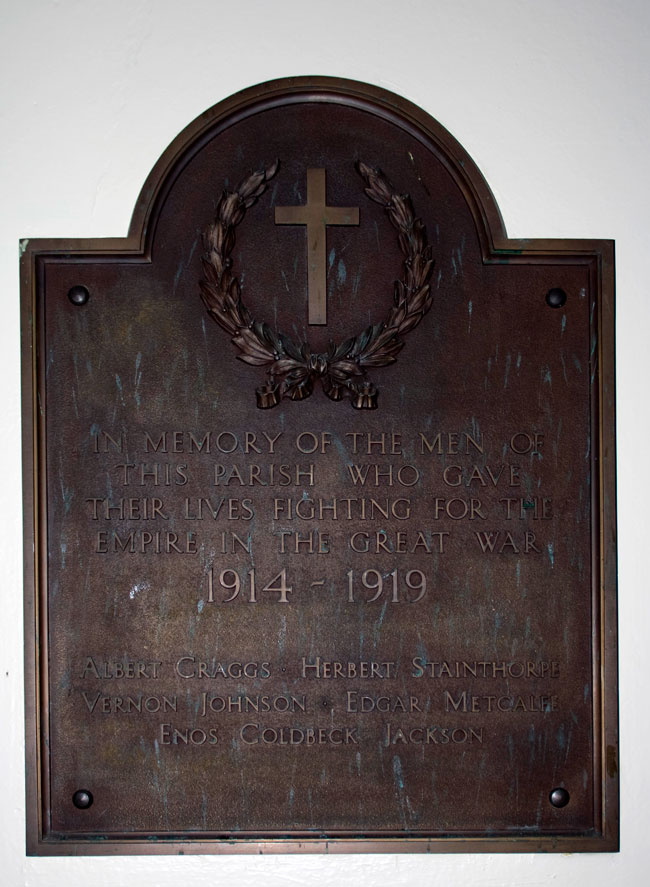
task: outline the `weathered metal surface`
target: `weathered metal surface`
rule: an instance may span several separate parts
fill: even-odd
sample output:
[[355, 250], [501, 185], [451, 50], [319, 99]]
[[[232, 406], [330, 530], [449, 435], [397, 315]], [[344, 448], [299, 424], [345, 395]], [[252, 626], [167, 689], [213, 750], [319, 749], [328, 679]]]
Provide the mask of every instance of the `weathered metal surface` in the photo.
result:
[[486, 184], [458, 144], [425, 113], [388, 92], [346, 81], [301, 79], [262, 85], [218, 105], [177, 138], [145, 184], [127, 240], [29, 242], [23, 257], [28, 775], [28, 848], [31, 853], [424, 850], [611, 850], [617, 847], [613, 342], [613, 246], [609, 241], [508, 241]]

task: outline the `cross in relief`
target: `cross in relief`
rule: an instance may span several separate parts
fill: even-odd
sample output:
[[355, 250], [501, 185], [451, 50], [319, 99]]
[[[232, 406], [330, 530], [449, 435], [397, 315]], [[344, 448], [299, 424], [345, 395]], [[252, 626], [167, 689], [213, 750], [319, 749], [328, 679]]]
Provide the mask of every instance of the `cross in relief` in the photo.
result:
[[321, 169], [307, 169], [307, 201], [306, 205], [275, 208], [275, 223], [281, 225], [307, 225], [308, 263], [308, 321], [310, 325], [327, 325], [326, 289], [326, 227], [333, 225], [359, 225], [359, 207], [331, 207], [326, 205], [326, 170]]

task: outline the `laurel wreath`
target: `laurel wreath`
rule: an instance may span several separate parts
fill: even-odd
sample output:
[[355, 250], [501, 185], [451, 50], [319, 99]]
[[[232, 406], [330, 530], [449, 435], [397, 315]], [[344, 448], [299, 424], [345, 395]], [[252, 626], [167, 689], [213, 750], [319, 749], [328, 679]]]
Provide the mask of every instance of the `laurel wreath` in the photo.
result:
[[308, 342], [298, 344], [288, 336], [271, 328], [267, 323], [254, 318], [242, 299], [240, 282], [233, 272], [232, 252], [235, 244], [235, 229], [243, 221], [246, 211], [258, 201], [279, 169], [279, 161], [248, 176], [232, 191], [224, 191], [217, 206], [216, 217], [204, 234], [204, 253], [202, 260], [205, 276], [200, 283], [201, 297], [209, 314], [229, 335], [240, 352], [237, 358], [251, 365], [268, 367], [268, 382], [255, 389], [259, 408], [272, 408], [284, 397], [299, 401], [311, 395], [315, 381], [319, 379], [327, 396], [337, 402], [349, 394], [353, 408], [376, 409], [378, 391], [366, 375], [368, 368], [385, 366], [394, 363], [404, 344], [403, 336], [418, 325], [432, 305], [432, 295], [429, 282], [434, 262], [427, 242], [425, 225], [416, 216], [409, 196], [397, 194], [383, 172], [359, 162], [355, 165], [365, 184], [365, 193], [369, 198], [382, 206], [398, 233], [398, 242], [404, 257], [402, 279], [395, 281], [393, 304], [384, 321], [367, 327], [360, 333], [337, 344], [331, 343], [326, 353], [313, 353]]

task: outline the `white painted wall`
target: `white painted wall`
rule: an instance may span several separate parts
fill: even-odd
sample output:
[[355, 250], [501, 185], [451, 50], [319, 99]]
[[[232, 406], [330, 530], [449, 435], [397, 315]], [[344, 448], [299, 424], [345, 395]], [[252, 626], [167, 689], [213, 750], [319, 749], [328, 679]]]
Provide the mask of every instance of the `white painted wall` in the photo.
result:
[[[648, 434], [650, 301], [648, 291], [650, 96], [650, 5], [644, 0], [277, 0], [182, 0], [1, 0], [0, 65], [2, 69], [0, 231], [0, 400], [0, 556], [2, 564], [0, 638], [0, 759], [2, 766], [0, 809], [0, 884], [59, 887], [70, 884], [175, 887], [180, 884], [278, 887], [305, 882], [310, 885], [495, 885], [588, 884], [592, 887], [646, 884], [650, 865], [648, 653], [650, 628], [647, 576], [649, 508]], [[615, 237], [617, 250], [622, 818], [622, 851], [619, 855], [252, 857], [25, 859], [24, 848], [18, 281], [18, 238], [125, 235], [136, 196], [149, 170], [172, 138], [201, 111], [240, 88], [275, 77], [311, 73], [343, 76], [375, 83], [408, 97], [441, 121], [471, 154], [492, 186], [511, 236]]]

